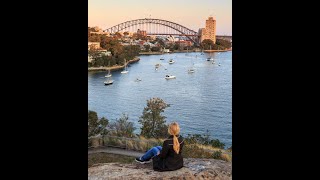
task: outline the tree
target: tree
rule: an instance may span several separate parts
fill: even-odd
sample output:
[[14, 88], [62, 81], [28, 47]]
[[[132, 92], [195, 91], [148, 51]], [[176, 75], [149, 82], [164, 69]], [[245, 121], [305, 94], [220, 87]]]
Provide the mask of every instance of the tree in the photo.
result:
[[208, 39], [204, 39], [201, 43], [201, 45], [205, 50], [209, 50], [211, 46], [211, 49], [213, 49], [214, 43], [212, 40]]
[[216, 44], [221, 46], [223, 49], [227, 48], [231, 48], [231, 42], [223, 39], [217, 39], [216, 42]]
[[88, 42], [100, 42], [100, 35], [98, 34], [90, 34], [88, 38]]
[[133, 131], [137, 128], [134, 128], [133, 123], [128, 121], [129, 118], [127, 114], [122, 114], [122, 118], [121, 116], [119, 120], [118, 118], [114, 123], [110, 124], [111, 134], [122, 137], [132, 137], [134, 136]]
[[164, 112], [165, 108], [170, 106], [169, 104], [165, 103], [162, 99], [158, 98], [152, 98], [148, 100], [147, 101], [147, 105], [144, 109], [142, 115], [139, 120], [138, 122], [142, 124], [141, 131], [140, 135], [144, 136], [148, 138], [162, 138], [167, 136], [167, 130], [168, 126], [165, 123], [165, 116], [161, 115], [162, 112]]
[[151, 51], [156, 52], [160, 51], [160, 47], [157, 47], [155, 46], [151, 48]]
[[179, 50], [180, 48], [180, 44], [179, 43], [175, 43], [173, 48], [175, 49], [173, 50]]
[[116, 32], [114, 36], [116, 39], [119, 39], [123, 36], [118, 32]]
[[150, 49], [150, 45], [144, 45], [146, 51], [148, 52]]
[[99, 134], [104, 135], [108, 133], [107, 129], [106, 128], [108, 124], [108, 119], [107, 119], [103, 117], [99, 120], [98, 119], [97, 113], [94, 111], [90, 111], [89, 109], [88, 114], [88, 137], [99, 135]]
[[224, 149], [225, 145], [225, 144], [221, 142], [217, 139], [212, 139], [210, 142], [211, 146], [214, 147]]
[[165, 44], [163, 40], [159, 38], [156, 39], [156, 40], [161, 46], [162, 48], [163, 46], [164, 48]]
[[101, 56], [101, 52], [97, 50], [94, 46], [95, 45], [91, 45], [89, 50], [88, 51], [88, 55], [92, 57], [93, 61], [92, 59], [92, 66], [95, 66], [96, 64], [97, 59]]

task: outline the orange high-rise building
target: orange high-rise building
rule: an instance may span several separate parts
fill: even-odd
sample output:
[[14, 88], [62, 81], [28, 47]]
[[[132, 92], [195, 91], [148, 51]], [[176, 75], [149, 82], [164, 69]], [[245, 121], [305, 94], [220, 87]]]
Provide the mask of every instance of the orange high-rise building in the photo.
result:
[[200, 38], [200, 43], [205, 39], [211, 39], [214, 43], [215, 45], [216, 41], [216, 20], [213, 19], [213, 17], [209, 17], [206, 21], [206, 27], [204, 28], [199, 29], [199, 33], [201, 37]]

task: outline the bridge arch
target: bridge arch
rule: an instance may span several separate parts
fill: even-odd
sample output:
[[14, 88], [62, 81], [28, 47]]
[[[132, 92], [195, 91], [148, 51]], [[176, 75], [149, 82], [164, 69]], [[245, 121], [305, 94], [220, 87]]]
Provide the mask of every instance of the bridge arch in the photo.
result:
[[[139, 19], [127, 21], [116, 25], [104, 30], [104, 32], [115, 33], [121, 31], [130, 27], [136, 26], [142, 24], [154, 24], [163, 26], [168, 27], [178, 32], [180, 33], [178, 34], [173, 34], [176, 35], [185, 36], [190, 40], [196, 44], [199, 45], [199, 40], [198, 42], [199, 37], [198, 33], [195, 31], [188, 28], [177, 23], [165, 20], [159, 19], [146, 18], [144, 19]], [[154, 35], [157, 34], [162, 34], [164, 33], [156, 32], [158, 33], [153, 33]]]

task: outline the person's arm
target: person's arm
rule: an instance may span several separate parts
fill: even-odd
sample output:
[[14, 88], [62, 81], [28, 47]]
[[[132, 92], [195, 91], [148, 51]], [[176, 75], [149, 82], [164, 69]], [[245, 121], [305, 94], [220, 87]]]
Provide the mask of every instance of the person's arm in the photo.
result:
[[166, 158], [166, 157], [168, 153], [169, 148], [168, 147], [168, 142], [166, 139], [163, 143], [162, 149], [159, 155], [160, 158]]

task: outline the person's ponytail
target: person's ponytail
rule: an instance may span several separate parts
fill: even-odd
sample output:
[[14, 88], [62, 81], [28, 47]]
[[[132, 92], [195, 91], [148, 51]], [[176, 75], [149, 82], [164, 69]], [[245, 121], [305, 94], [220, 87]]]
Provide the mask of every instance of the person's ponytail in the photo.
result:
[[171, 135], [173, 135], [173, 150], [178, 154], [179, 154], [180, 148], [180, 144], [178, 140], [177, 136], [180, 132], [180, 129], [178, 123], [174, 122], [170, 124], [168, 128], [168, 133]]
[[173, 148], [176, 153], [179, 154], [180, 146], [180, 144], [177, 137], [175, 136], [177, 135], [173, 135]]

